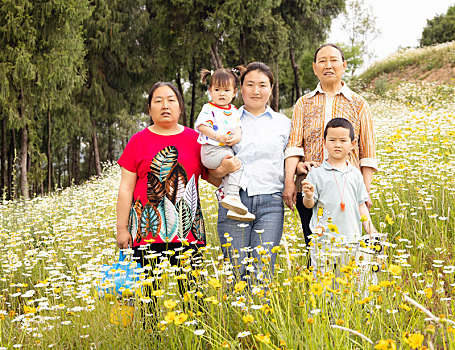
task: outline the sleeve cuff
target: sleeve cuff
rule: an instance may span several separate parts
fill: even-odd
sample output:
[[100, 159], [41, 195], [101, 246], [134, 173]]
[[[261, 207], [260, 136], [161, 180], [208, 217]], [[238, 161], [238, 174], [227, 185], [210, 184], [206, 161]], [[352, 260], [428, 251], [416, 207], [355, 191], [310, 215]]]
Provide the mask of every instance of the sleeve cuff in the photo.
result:
[[360, 159], [360, 166], [363, 167], [369, 167], [373, 168], [376, 172], [378, 169], [378, 163], [377, 159], [373, 158], [362, 158], [364, 159]]
[[295, 147], [290, 147], [285, 149], [284, 156], [285, 159], [292, 156], [298, 156], [303, 157], [304, 155], [304, 153], [303, 148]]

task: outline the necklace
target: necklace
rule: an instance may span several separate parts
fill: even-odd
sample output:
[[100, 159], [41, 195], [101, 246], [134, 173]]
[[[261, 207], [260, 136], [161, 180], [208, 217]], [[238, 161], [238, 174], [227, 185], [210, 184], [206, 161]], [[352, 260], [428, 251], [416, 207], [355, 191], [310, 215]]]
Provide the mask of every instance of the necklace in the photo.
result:
[[334, 177], [337, 187], [341, 200], [340, 205], [341, 211], [345, 211], [345, 204], [343, 201], [344, 190], [345, 190], [347, 176], [345, 176], [343, 187], [342, 191], [340, 191], [340, 188], [338, 184], [337, 178], [336, 176], [334, 167], [329, 163], [332, 167], [332, 172], [334, 176]]

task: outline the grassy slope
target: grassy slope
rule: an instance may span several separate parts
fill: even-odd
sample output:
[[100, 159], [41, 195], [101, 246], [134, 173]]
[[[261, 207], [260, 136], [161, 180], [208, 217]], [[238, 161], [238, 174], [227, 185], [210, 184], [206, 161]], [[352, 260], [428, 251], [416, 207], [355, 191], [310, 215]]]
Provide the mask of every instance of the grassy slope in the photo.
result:
[[393, 81], [407, 81], [411, 80], [436, 81], [452, 85], [455, 85], [455, 41], [428, 47], [413, 49], [402, 50], [376, 63], [371, 66], [354, 80], [350, 85], [355, 85], [360, 88], [372, 88], [379, 91], [385, 89], [384, 84]]

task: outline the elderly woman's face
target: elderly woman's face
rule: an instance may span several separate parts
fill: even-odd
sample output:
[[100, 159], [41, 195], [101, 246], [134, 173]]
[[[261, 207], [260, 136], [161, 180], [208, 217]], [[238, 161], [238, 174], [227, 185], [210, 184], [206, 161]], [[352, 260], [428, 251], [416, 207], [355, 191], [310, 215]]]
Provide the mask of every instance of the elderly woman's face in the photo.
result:
[[258, 70], [254, 70], [247, 73], [245, 77], [241, 88], [242, 98], [244, 102], [246, 110], [251, 112], [258, 111], [264, 109], [270, 97], [272, 92], [272, 88], [268, 76]]
[[318, 53], [316, 58], [316, 62], [313, 63], [313, 67], [314, 73], [318, 78], [322, 85], [340, 83], [344, 72], [346, 68], [347, 62], [342, 60], [342, 57], [340, 51], [334, 47], [330, 46], [326, 46], [321, 49]]
[[150, 102], [149, 110], [149, 114], [152, 119], [154, 123], [164, 128], [169, 127], [173, 127], [178, 124], [178, 121], [181, 114], [181, 110], [179, 102], [173, 90], [167, 86], [161, 86], [154, 91], [152, 98]]

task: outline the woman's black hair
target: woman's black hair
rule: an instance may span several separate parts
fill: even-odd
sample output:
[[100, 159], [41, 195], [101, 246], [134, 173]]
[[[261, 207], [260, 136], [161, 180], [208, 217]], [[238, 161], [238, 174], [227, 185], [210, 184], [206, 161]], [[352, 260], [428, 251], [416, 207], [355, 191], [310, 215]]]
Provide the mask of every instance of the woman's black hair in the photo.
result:
[[[147, 111], [149, 110], [151, 103], [152, 98], [153, 98], [154, 91], [160, 87], [166, 86], [170, 88], [175, 94], [179, 104], [181, 112], [179, 118], [185, 118], [186, 114], [185, 113], [185, 107], [183, 98], [179, 91], [175, 85], [169, 82], [156, 82], [151, 88], [148, 96]], [[150, 123], [153, 123], [152, 119]]]
[[273, 87], [274, 81], [274, 77], [272, 72], [270, 68], [265, 64], [261, 62], [251, 62], [253, 63], [249, 63], [246, 67], [241, 65], [236, 67], [238, 69], [240, 73], [240, 78], [241, 84], [242, 86], [245, 78], [245, 77], [249, 72], [254, 71], [259, 71], [264, 74], [268, 77], [270, 82], [270, 86]]

